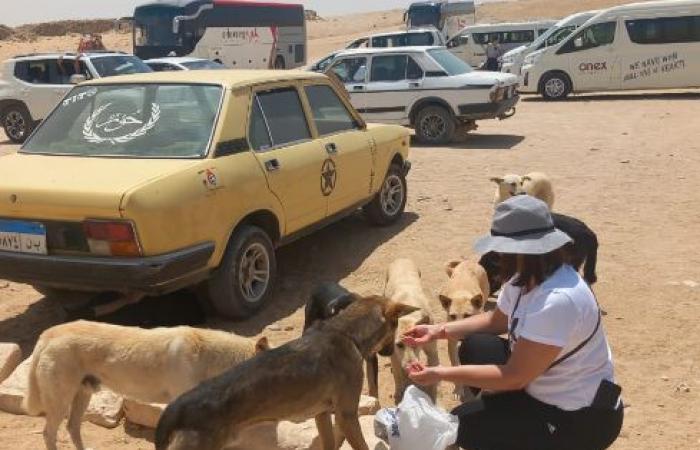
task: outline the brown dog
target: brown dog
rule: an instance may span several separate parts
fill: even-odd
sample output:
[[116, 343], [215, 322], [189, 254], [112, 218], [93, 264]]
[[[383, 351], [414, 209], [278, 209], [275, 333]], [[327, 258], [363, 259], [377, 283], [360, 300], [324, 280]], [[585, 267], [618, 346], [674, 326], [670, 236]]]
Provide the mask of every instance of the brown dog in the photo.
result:
[[[426, 296], [422, 286], [420, 271], [414, 262], [408, 259], [399, 259], [391, 263], [388, 270], [385, 291], [385, 296], [391, 300], [418, 308], [418, 310], [399, 319], [397, 334], [394, 350], [391, 356], [392, 372], [395, 383], [394, 401], [401, 402], [405, 389], [412, 383], [406, 374], [405, 368], [413, 361], [426, 361], [428, 366], [439, 366], [437, 342], [432, 342], [420, 348], [413, 349], [406, 346], [401, 339], [404, 334], [419, 325], [436, 323], [433, 316], [435, 311], [439, 311], [439, 303]], [[421, 387], [431, 398], [435, 403], [437, 396], [437, 385], [426, 387]], [[425, 355], [421, 359], [421, 353]]]
[[[482, 313], [490, 294], [489, 280], [485, 269], [475, 261], [454, 261], [447, 264], [446, 270], [449, 280], [439, 296], [440, 301], [447, 314], [449, 321], [456, 321]], [[451, 364], [455, 366], [460, 364], [458, 356], [458, 342], [451, 340], [448, 343], [448, 352]], [[462, 397], [464, 390], [461, 385], [455, 385], [455, 396]]]
[[269, 348], [265, 337], [257, 341], [240, 337], [226, 332], [185, 327], [155, 329], [151, 330], [82, 321], [78, 321], [49, 328], [41, 334], [33, 353], [24, 408], [30, 415], [46, 414], [44, 440], [48, 450], [55, 450], [58, 426], [68, 416], [68, 431], [77, 450], [84, 450], [80, 429], [82, 417], [95, 390], [102, 384], [122, 396], [149, 403], [167, 403], [206, 379], [211, 378]]
[[354, 450], [368, 450], [358, 419], [358, 406], [363, 384], [363, 360], [383, 348], [393, 345], [399, 318], [416, 311], [416, 308], [390, 301], [383, 297], [373, 296], [365, 298], [358, 298], [336, 316], [314, 324], [300, 338], [275, 349], [265, 352], [184, 394], [167, 407], [158, 424], [155, 439], [156, 450], [218, 450], [235, 439], [241, 429], [260, 422], [285, 420], [300, 421], [314, 416], [324, 450], [338, 449], [330, 414], [335, 414], [339, 435], [347, 439]]

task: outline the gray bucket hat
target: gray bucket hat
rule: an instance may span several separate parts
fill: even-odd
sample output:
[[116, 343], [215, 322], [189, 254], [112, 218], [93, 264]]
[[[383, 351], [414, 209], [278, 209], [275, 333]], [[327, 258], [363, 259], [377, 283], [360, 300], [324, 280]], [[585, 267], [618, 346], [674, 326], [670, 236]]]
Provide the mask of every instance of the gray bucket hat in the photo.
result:
[[520, 195], [509, 198], [496, 207], [493, 219], [491, 234], [478, 239], [474, 246], [474, 250], [481, 255], [491, 252], [517, 254], [539, 255], [548, 253], [564, 246], [573, 240], [562, 231], [555, 228], [552, 217], [547, 204], [540, 200], [527, 195]]

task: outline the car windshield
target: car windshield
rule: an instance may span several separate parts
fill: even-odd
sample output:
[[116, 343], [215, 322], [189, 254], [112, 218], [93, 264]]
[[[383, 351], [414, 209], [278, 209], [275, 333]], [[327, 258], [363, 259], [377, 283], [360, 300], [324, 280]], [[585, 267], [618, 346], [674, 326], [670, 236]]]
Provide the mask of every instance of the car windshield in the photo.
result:
[[185, 67], [190, 70], [217, 70], [226, 69], [225, 66], [219, 63], [207, 60], [200, 60], [196, 61], [181, 62], [181, 64]]
[[446, 49], [432, 49], [428, 51], [429, 55], [451, 76], [464, 74], [472, 71], [473, 70], [471, 66], [460, 59], [448, 50]]
[[100, 77], [105, 77], [139, 73], [143, 73], [152, 72], [152, 69], [139, 58], [131, 55], [121, 55], [117, 56], [112, 56], [94, 57], [90, 59], [97, 72]]
[[120, 85], [109, 85], [81, 86], [74, 88], [41, 125], [21, 149], [21, 153], [97, 157], [148, 158], [200, 158], [206, 155], [218, 113], [223, 90], [222, 86], [175, 84], [124, 84]]
[[555, 27], [551, 28], [548, 32], [540, 36], [531, 46], [538, 49], [555, 45], [571, 34], [577, 27], [574, 24], [569, 26], [559, 27]]

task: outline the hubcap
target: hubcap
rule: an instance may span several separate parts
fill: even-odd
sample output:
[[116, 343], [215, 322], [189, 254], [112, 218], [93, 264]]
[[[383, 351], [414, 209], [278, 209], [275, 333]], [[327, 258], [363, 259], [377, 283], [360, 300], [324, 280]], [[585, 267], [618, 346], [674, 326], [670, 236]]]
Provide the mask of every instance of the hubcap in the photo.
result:
[[26, 123], [21, 113], [17, 111], [12, 111], [6, 115], [4, 127], [6, 132], [10, 138], [18, 140], [22, 139], [24, 137], [26, 130]]
[[400, 210], [403, 203], [405, 193], [403, 184], [399, 176], [393, 174], [388, 176], [384, 183], [380, 197], [380, 201], [383, 212], [389, 217], [396, 215]]
[[545, 84], [545, 90], [548, 96], [553, 98], [557, 98], [563, 96], [565, 89], [565, 85], [564, 81], [558, 78], [553, 78], [548, 80]]
[[439, 138], [445, 133], [447, 128], [447, 124], [441, 116], [437, 115], [430, 115], [425, 117], [424, 117], [420, 125], [421, 129], [421, 134], [425, 137], [434, 140]]
[[252, 243], [242, 255], [239, 267], [239, 289], [245, 300], [250, 303], [256, 303], [261, 300], [266, 291], [270, 281], [270, 258], [267, 250], [262, 244], [256, 243]]

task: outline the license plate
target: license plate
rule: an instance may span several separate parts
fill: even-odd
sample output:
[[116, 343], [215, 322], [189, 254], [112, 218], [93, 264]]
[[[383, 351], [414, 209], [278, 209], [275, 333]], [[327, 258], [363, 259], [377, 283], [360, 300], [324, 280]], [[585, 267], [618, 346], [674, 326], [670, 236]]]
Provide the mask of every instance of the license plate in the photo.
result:
[[47, 255], [46, 238], [46, 231], [44, 225], [34, 222], [14, 221], [0, 220], [0, 251], [6, 251], [22, 253], [39, 254]]

